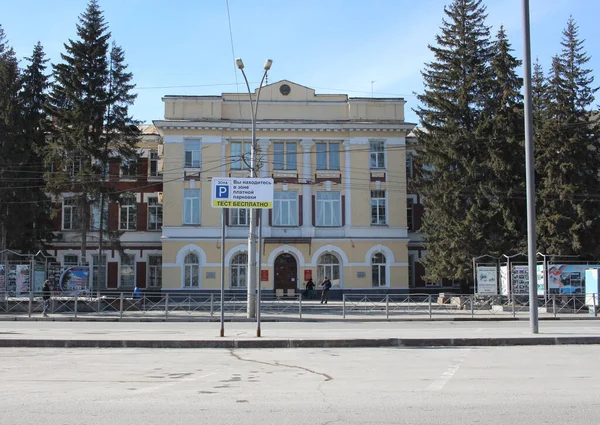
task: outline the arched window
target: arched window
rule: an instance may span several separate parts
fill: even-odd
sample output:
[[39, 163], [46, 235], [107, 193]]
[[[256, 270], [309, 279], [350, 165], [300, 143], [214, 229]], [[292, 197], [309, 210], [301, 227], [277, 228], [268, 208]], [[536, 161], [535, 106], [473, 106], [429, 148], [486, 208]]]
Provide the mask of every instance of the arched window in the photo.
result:
[[230, 268], [231, 274], [231, 287], [246, 287], [247, 281], [247, 266], [248, 258], [246, 252], [240, 252], [233, 257]]
[[320, 256], [318, 261], [317, 270], [317, 276], [318, 280], [317, 285], [321, 283], [325, 277], [328, 277], [331, 281], [334, 287], [339, 287], [340, 273], [340, 261], [334, 254], [330, 253], [325, 253]]
[[199, 274], [200, 270], [199, 263], [199, 259], [197, 253], [191, 252], [186, 255], [184, 263], [184, 288], [195, 288], [199, 287]]
[[376, 253], [371, 257], [372, 279], [372, 286], [377, 287], [386, 286], [387, 282], [386, 277], [386, 258], [384, 254], [380, 253]]

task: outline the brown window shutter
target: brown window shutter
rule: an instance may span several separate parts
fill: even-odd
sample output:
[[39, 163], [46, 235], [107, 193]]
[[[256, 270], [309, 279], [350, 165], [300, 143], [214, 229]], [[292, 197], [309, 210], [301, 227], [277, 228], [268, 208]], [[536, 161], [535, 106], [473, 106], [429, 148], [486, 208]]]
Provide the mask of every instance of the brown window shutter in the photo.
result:
[[316, 196], [314, 195], [312, 195], [312, 225], [315, 226], [316, 222]]
[[346, 215], [345, 199], [345, 195], [342, 195], [341, 198], [341, 226], [344, 227], [345, 225], [346, 220], [345, 213]]
[[139, 231], [145, 231], [147, 230], [148, 208], [148, 204], [146, 203], [141, 203], [137, 204], [137, 226], [136, 230]]
[[146, 282], [146, 262], [137, 262], [136, 265], [136, 283], [139, 288], [145, 288], [147, 287]]
[[118, 230], [119, 226], [119, 204], [117, 203], [109, 203], [108, 206], [108, 220], [109, 230]]
[[54, 218], [54, 224], [56, 229], [58, 230], [62, 230], [62, 203], [57, 203], [53, 205], [55, 206], [54, 207], [56, 214]]
[[118, 285], [118, 263], [116, 262], [108, 262], [107, 265], [108, 270], [107, 271], [107, 288], [112, 289], [116, 289]]
[[303, 195], [299, 195], [298, 199], [299, 205], [298, 212], [299, 216], [298, 220], [299, 224], [299, 226], [303, 226]]
[[269, 209], [268, 214], [268, 225], [271, 226], [272, 226], [272, 209], [273, 208]]
[[147, 158], [139, 158], [138, 167], [136, 174], [137, 174], [138, 178], [138, 180], [147, 180], [150, 171], [149, 168], [149, 159]]
[[120, 164], [119, 160], [115, 159], [111, 159], [109, 163], [109, 179], [111, 180], [115, 180], [119, 178], [120, 172]]
[[229, 215], [230, 213], [230, 209], [226, 208], [225, 211], [225, 225], [228, 226], [230, 225], [230, 219]]

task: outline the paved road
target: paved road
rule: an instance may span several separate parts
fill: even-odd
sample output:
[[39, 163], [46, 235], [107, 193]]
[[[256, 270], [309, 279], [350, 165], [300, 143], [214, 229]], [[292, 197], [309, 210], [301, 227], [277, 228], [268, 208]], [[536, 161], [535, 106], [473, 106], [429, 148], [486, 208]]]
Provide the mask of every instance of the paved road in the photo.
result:
[[516, 347], [456, 349], [317, 349], [206, 350], [90, 349], [0, 349], [0, 392], [2, 396], [0, 425], [40, 424], [49, 425], [87, 424], [91, 425], [120, 424], [272, 424], [500, 424], [517, 423], [569, 425], [600, 422], [600, 411], [597, 400], [600, 389], [599, 346], [557, 346], [553, 347]]
[[[471, 322], [285, 322], [262, 323], [262, 334], [263, 338], [282, 339], [367, 338], [469, 338], [573, 336], [600, 336], [600, 321], [590, 320], [564, 321], [540, 321], [540, 332], [537, 336], [531, 334], [528, 321], [511, 322]], [[35, 339], [154, 340], [190, 340], [219, 338], [220, 323], [202, 322], [44, 322], [14, 321], [0, 323], [0, 339]], [[245, 339], [255, 338], [257, 324], [244, 322], [225, 323], [225, 338]]]

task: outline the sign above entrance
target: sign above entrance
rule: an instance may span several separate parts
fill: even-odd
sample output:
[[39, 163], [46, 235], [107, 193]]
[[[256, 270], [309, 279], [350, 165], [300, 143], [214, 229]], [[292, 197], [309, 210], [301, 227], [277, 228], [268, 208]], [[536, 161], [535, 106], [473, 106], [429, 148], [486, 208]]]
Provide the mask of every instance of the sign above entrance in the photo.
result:
[[215, 208], [237, 208], [242, 209], [251, 208], [258, 209], [262, 208], [269, 209], [273, 207], [274, 182], [272, 178], [212, 178], [212, 206]]

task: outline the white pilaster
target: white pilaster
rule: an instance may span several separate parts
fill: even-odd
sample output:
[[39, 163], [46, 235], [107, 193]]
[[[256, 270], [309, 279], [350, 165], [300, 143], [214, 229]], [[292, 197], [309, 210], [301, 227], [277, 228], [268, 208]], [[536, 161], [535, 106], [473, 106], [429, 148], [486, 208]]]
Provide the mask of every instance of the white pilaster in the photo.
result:
[[311, 156], [311, 149], [314, 145], [314, 141], [311, 139], [303, 139], [300, 143], [303, 149], [303, 163], [302, 174], [300, 178], [304, 184], [302, 185], [303, 206], [302, 204], [303, 210], [303, 233], [312, 227], [312, 185], [306, 183], [313, 180], [311, 173], [312, 169]]
[[351, 160], [350, 149], [351, 145], [349, 140], [345, 140], [343, 144], [345, 150], [344, 171], [345, 213], [346, 214], [345, 221], [345, 225], [347, 228], [351, 227], [351, 215], [352, 217], [351, 209]]
[[[271, 159], [269, 155], [269, 148], [271, 144], [271, 141], [267, 139], [258, 139], [257, 143], [259, 147], [260, 151], [260, 159], [262, 166], [260, 172], [259, 177], [264, 178], [269, 177], [270, 173], [270, 164], [272, 163]], [[261, 212], [261, 218], [263, 226], [263, 238], [266, 234], [270, 235], [270, 231], [264, 231], [269, 227], [268, 218], [268, 210], [264, 208]]]
[[221, 141], [221, 156], [222, 160], [221, 169], [221, 175], [222, 177], [226, 177], [227, 173], [227, 165], [229, 162], [226, 158], [226, 151], [228, 143], [228, 141], [226, 138], [222, 138]]

